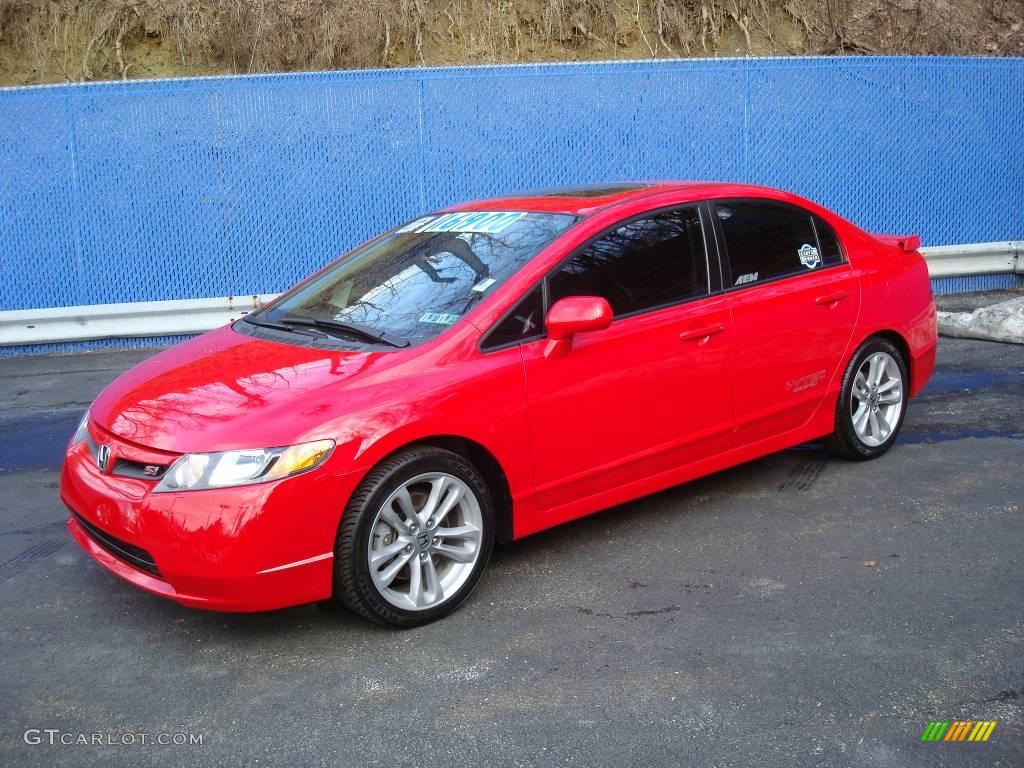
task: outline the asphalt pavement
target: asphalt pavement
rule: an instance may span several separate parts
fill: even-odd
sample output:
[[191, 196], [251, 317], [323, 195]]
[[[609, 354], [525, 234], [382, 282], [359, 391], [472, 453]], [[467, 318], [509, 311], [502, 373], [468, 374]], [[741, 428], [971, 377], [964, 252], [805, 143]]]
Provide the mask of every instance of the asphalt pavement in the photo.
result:
[[[95, 565], [69, 538], [57, 488], [62, 450], [84, 407], [106, 383], [149, 352], [119, 352], [0, 360], [0, 766], [170, 765], [407, 766], [758, 766], [1023, 766], [1024, 745], [1024, 346], [942, 339], [938, 373], [911, 407], [899, 443], [882, 459], [866, 463], [839, 462], [812, 445], [786, 451], [499, 548], [478, 591], [454, 616], [423, 628], [398, 633], [310, 606], [251, 616], [197, 612], [143, 593]], [[933, 720], [993, 720], [998, 723], [985, 743], [920, 742], [922, 733]]]

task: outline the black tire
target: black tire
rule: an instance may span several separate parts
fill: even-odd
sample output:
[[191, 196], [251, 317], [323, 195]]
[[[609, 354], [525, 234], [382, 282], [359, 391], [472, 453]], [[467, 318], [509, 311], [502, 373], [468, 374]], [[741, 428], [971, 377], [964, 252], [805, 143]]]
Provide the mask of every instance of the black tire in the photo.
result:
[[[906, 361], [902, 352], [885, 338], [873, 337], [864, 342], [850, 361], [845, 371], [835, 413], [834, 432], [822, 440], [824, 446], [832, 455], [851, 460], [868, 460], [876, 458], [888, 451], [898, 437], [907, 409], [910, 380]], [[853, 388], [857, 373], [869, 356], [882, 351], [896, 361], [902, 380], [902, 403], [897, 422], [888, 437], [879, 445], [868, 445], [858, 435], [853, 423]]]
[[[403, 628], [409, 628], [429, 623], [451, 613], [465, 601], [477, 585], [486, 567], [493, 549], [495, 525], [495, 512], [490, 490], [478, 469], [461, 455], [435, 446], [425, 445], [404, 450], [385, 460], [371, 471], [353, 494], [343, 514], [335, 545], [333, 599], [360, 616], [380, 624]], [[444, 472], [459, 478], [476, 494], [483, 522], [479, 555], [471, 573], [461, 588], [438, 605], [425, 610], [407, 610], [394, 605], [383, 597], [373, 582], [367, 557], [371, 531], [377, 513], [389, 496], [403, 484], [419, 475], [429, 472]]]

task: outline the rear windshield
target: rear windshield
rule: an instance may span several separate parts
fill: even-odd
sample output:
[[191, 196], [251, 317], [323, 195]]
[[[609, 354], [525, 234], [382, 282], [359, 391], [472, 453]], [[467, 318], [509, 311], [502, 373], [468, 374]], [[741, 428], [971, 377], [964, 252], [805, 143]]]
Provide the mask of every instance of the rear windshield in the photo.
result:
[[[443, 332], [576, 221], [573, 215], [507, 211], [471, 211], [425, 216], [400, 227], [360, 247], [314, 279], [291, 290], [253, 318], [262, 321], [287, 324], [297, 318], [355, 324], [400, 341], [422, 342]], [[350, 341], [366, 341], [342, 330], [320, 326], [320, 330]]]

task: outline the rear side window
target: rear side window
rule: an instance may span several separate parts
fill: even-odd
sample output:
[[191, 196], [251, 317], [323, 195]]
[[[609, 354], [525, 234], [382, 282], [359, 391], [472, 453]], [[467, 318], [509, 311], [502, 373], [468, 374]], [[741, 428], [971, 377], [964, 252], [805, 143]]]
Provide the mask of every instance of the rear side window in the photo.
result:
[[561, 298], [584, 295], [604, 297], [609, 303], [616, 317], [703, 296], [708, 293], [707, 262], [700, 216], [697, 208], [684, 208], [630, 221], [602, 237], [577, 254], [549, 279], [549, 301], [552, 305]]
[[737, 286], [769, 280], [782, 276], [814, 270], [824, 264], [810, 213], [791, 206], [769, 202], [742, 201], [716, 204], [715, 208], [725, 244], [731, 273], [732, 285]]
[[841, 263], [843, 260], [843, 254], [838, 239], [830, 225], [823, 219], [820, 216], [814, 215], [812, 217], [818, 238], [823, 264], [829, 266]]

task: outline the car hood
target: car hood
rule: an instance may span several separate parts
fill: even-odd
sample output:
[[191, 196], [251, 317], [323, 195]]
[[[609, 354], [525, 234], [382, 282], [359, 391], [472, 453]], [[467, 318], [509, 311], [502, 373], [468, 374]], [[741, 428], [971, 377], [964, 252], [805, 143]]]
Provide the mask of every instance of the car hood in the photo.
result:
[[382, 395], [380, 374], [401, 364], [401, 359], [415, 354], [415, 349], [400, 352], [346, 351], [305, 347], [247, 337], [226, 326], [161, 352], [121, 375], [101, 393], [89, 410], [94, 423], [125, 440], [149, 448], [178, 453], [273, 447], [332, 436], [331, 420], [350, 410], [354, 401], [365, 404], [368, 390], [364, 387], [353, 396], [352, 389], [356, 381], [376, 381], [375, 392]]

